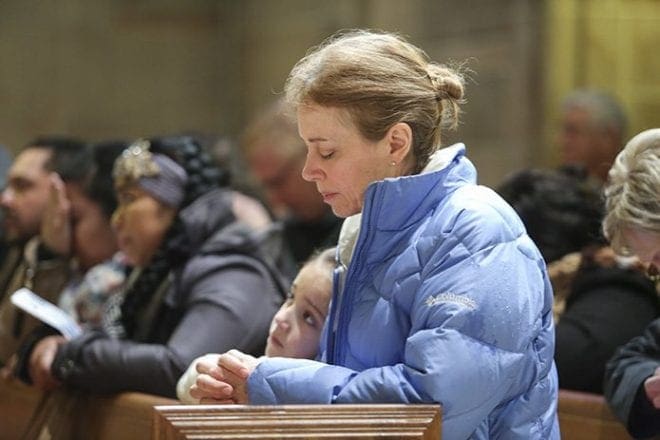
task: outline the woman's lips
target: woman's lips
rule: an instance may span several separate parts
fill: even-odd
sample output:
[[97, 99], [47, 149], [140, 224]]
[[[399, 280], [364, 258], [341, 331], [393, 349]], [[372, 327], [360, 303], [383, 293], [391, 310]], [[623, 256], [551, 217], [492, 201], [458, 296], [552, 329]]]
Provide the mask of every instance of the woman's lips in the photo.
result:
[[334, 193], [326, 192], [321, 194], [325, 203], [330, 203], [330, 201], [336, 197], [338, 193]]

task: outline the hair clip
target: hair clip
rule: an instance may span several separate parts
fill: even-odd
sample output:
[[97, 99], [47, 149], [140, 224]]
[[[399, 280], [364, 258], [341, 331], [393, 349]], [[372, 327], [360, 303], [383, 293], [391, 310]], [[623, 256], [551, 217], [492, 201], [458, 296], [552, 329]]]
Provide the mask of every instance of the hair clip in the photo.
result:
[[149, 151], [150, 145], [149, 141], [144, 139], [138, 139], [126, 148], [116, 160], [113, 169], [113, 178], [116, 187], [122, 187], [136, 182], [141, 178], [155, 176], [160, 173], [160, 168], [154, 161], [152, 153]]

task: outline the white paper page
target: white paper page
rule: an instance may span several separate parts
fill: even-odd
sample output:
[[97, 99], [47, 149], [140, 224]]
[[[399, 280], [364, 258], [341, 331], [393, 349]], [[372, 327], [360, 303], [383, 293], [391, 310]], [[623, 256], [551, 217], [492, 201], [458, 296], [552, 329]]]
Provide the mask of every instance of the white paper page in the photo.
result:
[[82, 333], [82, 329], [73, 318], [69, 316], [66, 312], [58, 307], [42, 298], [27, 288], [21, 288], [12, 294], [11, 299], [12, 304], [45, 323], [58, 330], [65, 338], [70, 339], [77, 337]]

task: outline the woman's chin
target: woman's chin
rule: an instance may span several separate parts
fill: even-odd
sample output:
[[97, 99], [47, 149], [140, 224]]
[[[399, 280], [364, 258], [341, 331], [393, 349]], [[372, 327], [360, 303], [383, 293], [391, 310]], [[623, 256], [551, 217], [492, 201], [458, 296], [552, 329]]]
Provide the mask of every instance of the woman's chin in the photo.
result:
[[347, 218], [356, 214], [360, 212], [359, 209], [352, 209], [345, 206], [339, 206], [331, 205], [331, 208], [335, 216], [339, 217], [340, 218]]

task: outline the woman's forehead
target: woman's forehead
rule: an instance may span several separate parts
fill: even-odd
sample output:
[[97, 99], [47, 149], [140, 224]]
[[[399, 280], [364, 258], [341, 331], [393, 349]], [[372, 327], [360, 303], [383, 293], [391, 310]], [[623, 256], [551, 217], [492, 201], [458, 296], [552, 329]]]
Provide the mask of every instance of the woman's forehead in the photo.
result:
[[623, 227], [621, 232], [623, 240], [623, 243], [627, 252], [635, 255], [640, 258], [643, 262], [647, 262], [657, 258], [657, 254], [660, 253], [660, 233], [635, 227]]

